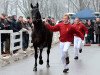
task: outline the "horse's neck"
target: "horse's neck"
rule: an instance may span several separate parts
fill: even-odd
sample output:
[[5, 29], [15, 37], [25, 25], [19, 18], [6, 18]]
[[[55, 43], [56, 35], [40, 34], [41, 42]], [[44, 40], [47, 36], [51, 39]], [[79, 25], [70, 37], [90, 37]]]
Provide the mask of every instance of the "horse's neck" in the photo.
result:
[[43, 27], [43, 23], [41, 19], [40, 21], [38, 21], [34, 24], [34, 28], [37, 30], [41, 30]]

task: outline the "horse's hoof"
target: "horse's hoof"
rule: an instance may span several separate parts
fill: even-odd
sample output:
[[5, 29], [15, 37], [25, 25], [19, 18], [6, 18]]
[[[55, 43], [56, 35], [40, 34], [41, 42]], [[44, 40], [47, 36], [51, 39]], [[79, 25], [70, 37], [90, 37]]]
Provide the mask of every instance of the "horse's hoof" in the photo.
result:
[[46, 65], [47, 68], [51, 67], [49, 66], [51, 65]]
[[37, 70], [38, 69], [34, 67], [33, 70], [34, 71], [36, 72]]
[[42, 65], [43, 64], [43, 60], [39, 60], [39, 64]]

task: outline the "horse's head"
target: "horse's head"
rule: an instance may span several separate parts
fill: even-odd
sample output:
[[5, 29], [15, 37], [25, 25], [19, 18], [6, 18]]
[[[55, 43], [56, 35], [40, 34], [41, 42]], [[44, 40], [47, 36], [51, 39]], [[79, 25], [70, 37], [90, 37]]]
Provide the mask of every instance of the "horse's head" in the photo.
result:
[[33, 6], [31, 2], [31, 6], [32, 10], [31, 12], [33, 21], [34, 20], [38, 20], [41, 19], [41, 15], [39, 11], [39, 4], [37, 2], [36, 6]]

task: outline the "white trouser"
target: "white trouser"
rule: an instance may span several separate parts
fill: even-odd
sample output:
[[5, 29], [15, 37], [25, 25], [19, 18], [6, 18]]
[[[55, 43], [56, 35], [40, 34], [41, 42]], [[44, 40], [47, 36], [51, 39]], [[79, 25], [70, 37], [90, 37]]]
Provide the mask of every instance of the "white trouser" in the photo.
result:
[[68, 56], [68, 50], [70, 46], [71, 42], [60, 42], [61, 55], [61, 59], [63, 63], [65, 69], [66, 68], [67, 69], [68, 68], [68, 64], [66, 64], [66, 59]]
[[82, 47], [82, 41], [80, 37], [74, 36], [74, 46], [75, 56], [78, 56], [79, 49], [83, 48]]

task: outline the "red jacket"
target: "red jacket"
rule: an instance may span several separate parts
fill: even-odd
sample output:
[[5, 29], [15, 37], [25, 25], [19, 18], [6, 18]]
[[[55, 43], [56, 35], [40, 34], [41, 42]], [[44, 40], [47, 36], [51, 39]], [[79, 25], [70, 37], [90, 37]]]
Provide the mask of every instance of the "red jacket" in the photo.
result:
[[48, 25], [47, 26], [48, 29], [54, 32], [59, 31], [60, 33], [60, 37], [59, 38], [61, 42], [64, 42], [69, 41], [67, 42], [72, 42], [74, 38], [74, 34], [77, 34], [83, 41], [84, 38], [82, 34], [73, 27], [72, 26], [70, 23], [66, 24], [65, 25], [62, 21], [62, 23], [60, 23], [54, 26]]
[[[78, 23], [80, 24], [73, 24], [73, 26], [76, 30], [80, 31], [83, 35], [88, 34], [88, 30], [83, 23]], [[79, 36], [77, 34], [74, 35]]]

